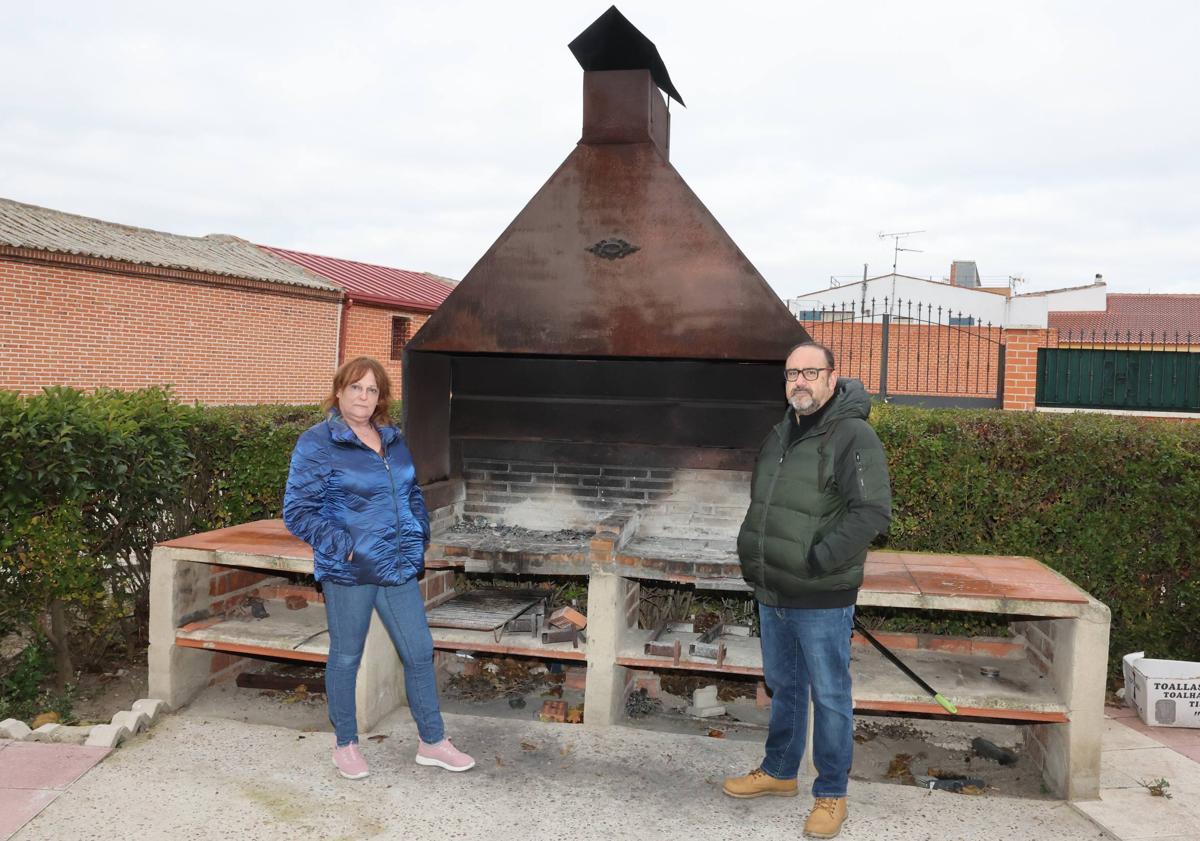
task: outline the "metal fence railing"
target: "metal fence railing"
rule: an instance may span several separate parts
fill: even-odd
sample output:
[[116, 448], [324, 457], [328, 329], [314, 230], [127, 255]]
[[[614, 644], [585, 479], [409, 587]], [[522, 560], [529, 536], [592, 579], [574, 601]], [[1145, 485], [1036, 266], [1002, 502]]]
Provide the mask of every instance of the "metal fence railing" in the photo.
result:
[[805, 309], [801, 300], [795, 313], [811, 336], [834, 350], [840, 375], [861, 379], [870, 393], [886, 400], [948, 406], [1001, 406], [1003, 397], [1004, 351], [1002, 329], [971, 314], [917, 301], [892, 301], [851, 301]]

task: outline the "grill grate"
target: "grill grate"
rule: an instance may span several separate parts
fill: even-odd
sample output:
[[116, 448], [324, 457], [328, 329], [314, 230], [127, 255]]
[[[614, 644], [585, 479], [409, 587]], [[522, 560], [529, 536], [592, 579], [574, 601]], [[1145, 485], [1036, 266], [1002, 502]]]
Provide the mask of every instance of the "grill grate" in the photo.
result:
[[432, 627], [493, 631], [519, 615], [543, 599], [545, 595], [538, 595], [523, 591], [491, 589], [474, 589], [461, 594], [431, 609], [427, 614], [428, 624]]

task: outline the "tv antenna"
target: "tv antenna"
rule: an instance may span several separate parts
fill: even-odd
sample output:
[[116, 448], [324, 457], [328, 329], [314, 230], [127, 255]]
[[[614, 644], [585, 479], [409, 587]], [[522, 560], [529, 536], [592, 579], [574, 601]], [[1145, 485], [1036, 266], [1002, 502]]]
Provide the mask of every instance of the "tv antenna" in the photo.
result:
[[901, 247], [899, 243], [902, 238], [918, 234], [922, 234], [927, 231], [922, 230], [886, 233], [882, 232], [878, 235], [880, 239], [892, 238], [894, 243], [893, 275], [897, 273], [898, 253], [905, 252], [923, 253], [923, 250]]

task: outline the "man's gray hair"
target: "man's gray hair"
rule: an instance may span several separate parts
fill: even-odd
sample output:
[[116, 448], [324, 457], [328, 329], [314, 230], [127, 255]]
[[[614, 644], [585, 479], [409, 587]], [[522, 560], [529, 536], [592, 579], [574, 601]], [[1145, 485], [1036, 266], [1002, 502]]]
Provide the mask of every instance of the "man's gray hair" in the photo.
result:
[[821, 350], [824, 354], [826, 361], [826, 366], [832, 369], [836, 368], [834, 355], [831, 349], [824, 345], [815, 341], [810, 340], [798, 344], [792, 347], [787, 354], [788, 357], [798, 349], [807, 348], [815, 348]]

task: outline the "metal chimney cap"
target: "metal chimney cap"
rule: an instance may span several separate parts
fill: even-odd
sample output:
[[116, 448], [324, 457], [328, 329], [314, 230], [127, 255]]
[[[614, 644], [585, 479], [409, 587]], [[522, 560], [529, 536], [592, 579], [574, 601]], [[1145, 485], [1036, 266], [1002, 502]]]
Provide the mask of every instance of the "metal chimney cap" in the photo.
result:
[[585, 71], [628, 70], [649, 70], [654, 81], [663, 92], [683, 105], [683, 101], [673, 84], [655, 45], [621, 14], [614, 4], [569, 44], [569, 48]]

